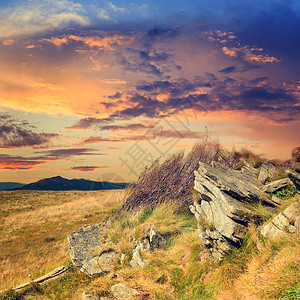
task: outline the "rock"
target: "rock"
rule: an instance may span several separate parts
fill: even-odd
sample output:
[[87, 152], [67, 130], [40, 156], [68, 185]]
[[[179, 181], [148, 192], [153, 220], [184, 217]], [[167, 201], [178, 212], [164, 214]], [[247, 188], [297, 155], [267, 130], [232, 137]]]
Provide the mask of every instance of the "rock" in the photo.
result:
[[273, 220], [266, 225], [265, 225], [261, 231], [261, 234], [266, 237], [270, 237], [275, 239], [278, 238], [286, 236], [289, 234], [293, 234], [298, 232], [300, 227], [300, 202], [298, 201], [291, 205], [286, 209], [282, 212], [277, 215]]
[[269, 178], [271, 178], [274, 173], [276, 169], [276, 168], [272, 163], [264, 162], [261, 167], [259, 172], [258, 181], [264, 184]]
[[291, 166], [293, 169], [299, 173], [300, 173], [300, 147], [297, 147], [293, 149], [291, 155], [292, 155], [292, 159], [290, 160]]
[[73, 262], [77, 267], [81, 268], [84, 264], [93, 259], [93, 250], [101, 245], [102, 232], [104, 227], [106, 226], [106, 222], [101, 222], [103, 223], [99, 223], [92, 225], [86, 225], [78, 230], [71, 233], [68, 238], [69, 249], [70, 251], [70, 256]]
[[231, 169], [221, 164], [213, 161], [211, 166], [200, 162], [199, 165], [199, 169], [195, 173], [196, 178], [195, 181], [195, 188], [198, 192], [198, 186], [201, 185], [201, 180], [198, 182], [199, 178], [203, 178], [215, 185], [219, 190], [228, 195], [239, 201], [251, 203], [256, 202], [260, 202], [265, 205], [276, 206], [276, 204], [265, 195], [261, 192], [261, 186], [258, 181], [251, 176], [247, 174], [240, 171]]
[[130, 288], [126, 285], [122, 283], [117, 283], [119, 284], [116, 284], [111, 287], [111, 291], [112, 291], [114, 297], [118, 299], [122, 298], [126, 298], [132, 296], [141, 294], [136, 290], [131, 288]]
[[243, 164], [242, 168], [241, 169], [242, 172], [250, 174], [252, 177], [257, 178], [258, 174], [258, 170], [256, 169], [249, 163], [244, 159], [241, 159], [241, 160]]
[[144, 237], [146, 238], [142, 238], [136, 247], [135, 250], [140, 251], [149, 251], [151, 248], [149, 237], [149, 236]]
[[272, 201], [279, 205], [281, 205], [284, 201], [278, 197], [274, 195], [272, 195]]
[[289, 175], [288, 176], [292, 182], [299, 194], [300, 192], [300, 174], [298, 172], [290, 170], [288, 170], [285, 172]]
[[143, 267], [147, 264], [147, 260], [143, 258], [142, 254], [141, 256], [141, 251], [147, 251], [162, 248], [165, 244], [166, 246], [166, 239], [159, 233], [152, 228], [150, 228], [149, 232], [146, 237], [142, 238], [140, 242], [138, 244], [133, 251], [133, 256], [130, 262], [131, 267], [135, 268], [138, 267]]
[[97, 256], [90, 260], [81, 267], [80, 271], [88, 275], [89, 276], [99, 276], [109, 272], [113, 270], [115, 263], [116, 259], [116, 255], [115, 251], [112, 250], [101, 253], [99, 256]]
[[291, 153], [292, 159], [293, 160], [296, 162], [300, 162], [300, 147], [295, 147], [292, 151]]
[[166, 240], [162, 235], [157, 232], [152, 228], [151, 228], [149, 232], [149, 240], [151, 249], [156, 249], [161, 248], [166, 245]]
[[292, 184], [290, 179], [288, 178], [283, 178], [285, 179], [281, 179], [274, 181], [273, 181], [263, 186], [262, 189], [265, 192], [269, 193], [273, 193], [283, 188], [287, 187]]
[[240, 245], [248, 230], [248, 223], [261, 224], [262, 218], [251, 209], [250, 203], [260, 202], [269, 207], [277, 207], [276, 203], [266, 197], [259, 187], [260, 185], [252, 176], [236, 170], [231, 169], [217, 162], [212, 162], [211, 166], [201, 162], [200, 161], [199, 168], [195, 173], [195, 189], [199, 194], [200, 201], [190, 206], [191, 212], [195, 215], [198, 225], [199, 236], [201, 240], [207, 248], [211, 249], [211, 254], [218, 261], [222, 260], [229, 251]]
[[147, 265], [147, 260], [143, 258], [139, 250], [134, 249], [133, 251], [133, 255], [131, 260], [130, 262], [130, 266], [134, 268], [140, 267], [142, 268]]

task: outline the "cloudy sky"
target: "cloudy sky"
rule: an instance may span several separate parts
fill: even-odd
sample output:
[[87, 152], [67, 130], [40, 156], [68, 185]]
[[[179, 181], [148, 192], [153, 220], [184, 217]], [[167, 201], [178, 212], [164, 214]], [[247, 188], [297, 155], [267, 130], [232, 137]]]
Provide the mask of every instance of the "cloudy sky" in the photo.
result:
[[300, 2], [295, 0], [235, 0], [187, 1], [167, 0], [161, 1], [31, 0], [1, 0], [0, 7], [0, 181], [15, 181], [27, 183], [46, 177], [60, 175], [67, 178], [85, 178], [95, 180], [134, 180], [141, 170], [159, 157], [163, 158], [174, 152], [184, 149], [188, 152], [194, 144], [208, 138], [219, 142], [229, 149], [245, 147], [268, 158], [288, 159], [292, 148], [300, 145], [300, 97]]

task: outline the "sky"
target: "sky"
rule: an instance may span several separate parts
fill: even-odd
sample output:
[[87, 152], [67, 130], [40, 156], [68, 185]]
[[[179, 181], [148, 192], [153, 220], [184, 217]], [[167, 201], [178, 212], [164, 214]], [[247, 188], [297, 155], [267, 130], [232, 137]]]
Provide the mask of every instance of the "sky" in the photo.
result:
[[94, 180], [125, 181], [134, 181], [143, 170], [157, 159], [163, 160], [173, 153], [183, 150], [188, 153], [194, 144], [208, 140], [218, 142], [229, 150], [246, 148], [268, 159], [288, 159], [292, 149], [300, 144], [300, 2], [291, 0], [195, 1], [159, 0], [146, 1], [32, 0], [1, 0], [0, 7], [0, 180], [27, 183], [58, 175], [68, 178], [82, 178]]

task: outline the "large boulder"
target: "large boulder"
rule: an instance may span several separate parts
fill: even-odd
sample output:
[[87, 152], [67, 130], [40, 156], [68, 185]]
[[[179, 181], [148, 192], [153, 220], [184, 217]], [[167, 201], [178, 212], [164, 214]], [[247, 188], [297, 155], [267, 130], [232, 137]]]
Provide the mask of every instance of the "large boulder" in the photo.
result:
[[198, 224], [199, 236], [201, 240], [207, 247], [211, 249], [213, 256], [218, 260], [222, 260], [230, 250], [240, 245], [248, 230], [249, 223], [261, 224], [262, 218], [251, 209], [251, 204], [260, 203], [269, 207], [277, 207], [276, 203], [270, 199], [261, 191], [259, 182], [250, 175], [243, 172], [231, 169], [215, 161], [210, 165], [200, 162], [199, 168], [195, 173], [195, 189], [199, 194], [200, 201], [190, 206], [190, 210], [195, 216]]
[[274, 239], [297, 233], [299, 231], [300, 227], [300, 202], [298, 201], [291, 205], [286, 209], [282, 212], [277, 215], [273, 220], [266, 225], [265, 225], [261, 231], [261, 234], [266, 237], [270, 237]]
[[240, 171], [231, 169], [222, 164], [213, 161], [211, 165], [200, 162], [199, 167], [197, 171], [195, 171], [195, 188], [199, 193], [199, 189], [202, 191], [202, 178], [209, 182], [215, 186], [223, 193], [233, 198], [238, 201], [243, 202], [249, 203], [260, 202], [263, 204], [275, 207], [277, 205], [265, 194], [261, 190], [261, 186], [258, 181], [248, 174]]
[[289, 178], [283, 178], [285, 179], [281, 179], [274, 181], [273, 181], [263, 186], [262, 189], [265, 192], [269, 193], [273, 193], [277, 191], [287, 187], [293, 184]]

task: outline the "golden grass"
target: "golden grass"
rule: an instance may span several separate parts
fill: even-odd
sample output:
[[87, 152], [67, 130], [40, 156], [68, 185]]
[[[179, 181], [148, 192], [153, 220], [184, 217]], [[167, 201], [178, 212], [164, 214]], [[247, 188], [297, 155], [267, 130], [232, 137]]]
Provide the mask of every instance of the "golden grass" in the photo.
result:
[[0, 241], [1, 245], [0, 260], [0, 289], [8, 288], [20, 283], [27, 281], [30, 274], [33, 279], [49, 271], [53, 268], [65, 263], [69, 260], [68, 248], [66, 239], [69, 233], [85, 224], [98, 222], [104, 219], [108, 214], [109, 210], [122, 202], [125, 194], [125, 190], [113, 190], [109, 191], [86, 191], [56, 192], [19, 191], [11, 192], [0, 192]]
[[[64, 277], [64, 281], [56, 281], [42, 288], [42, 293], [32, 293], [32, 298], [24, 299], [80, 299], [82, 291], [91, 286], [104, 295], [109, 292], [112, 285], [119, 282], [123, 282], [139, 291], [141, 299], [172, 300], [214, 299], [218, 300], [277, 299], [296, 299], [289, 296], [298, 294], [300, 286], [300, 234], [275, 241], [260, 238], [255, 228], [250, 228], [241, 248], [233, 251], [220, 265], [213, 261], [199, 239], [194, 216], [178, 211], [178, 207], [170, 204], [163, 204], [152, 210], [142, 209], [133, 213], [111, 215], [111, 229], [107, 229], [103, 234], [115, 244], [109, 245], [127, 256], [122, 266], [119, 260], [114, 268], [122, 275], [117, 277], [112, 272], [99, 278], [89, 280], [76, 270], [71, 274]], [[0, 272], [8, 270], [5, 276], [12, 282], [16, 279], [23, 279], [30, 273], [36, 275], [67, 261], [69, 256], [66, 241], [67, 234], [87, 223], [96, 223], [108, 215], [114, 205], [120, 205], [120, 198], [114, 197], [107, 201], [102, 200], [111, 192], [101, 192], [96, 196], [88, 193], [71, 201], [60, 200], [46, 207], [37, 206], [31, 210], [16, 211], [9, 216], [3, 217], [7, 223], [14, 225], [13, 237], [7, 236], [5, 243], [6, 254], [1, 256]], [[147, 267], [134, 269], [129, 267], [132, 251], [138, 241], [147, 234], [151, 226], [164, 235], [168, 241], [163, 249], [142, 253], [148, 262]], [[300, 198], [296, 197], [286, 200], [280, 211]], [[100, 252], [107, 249], [103, 246], [97, 250]], [[17, 224], [18, 216], [22, 216], [22, 220]], [[270, 218], [272, 213], [263, 212]], [[41, 217], [47, 215], [47, 222]]]

